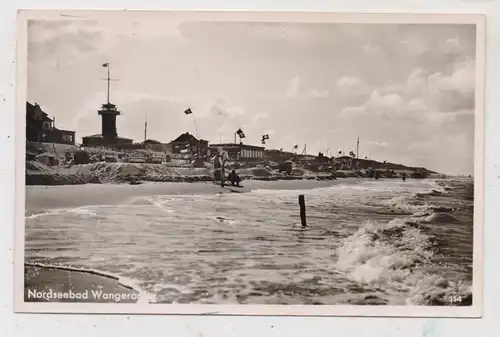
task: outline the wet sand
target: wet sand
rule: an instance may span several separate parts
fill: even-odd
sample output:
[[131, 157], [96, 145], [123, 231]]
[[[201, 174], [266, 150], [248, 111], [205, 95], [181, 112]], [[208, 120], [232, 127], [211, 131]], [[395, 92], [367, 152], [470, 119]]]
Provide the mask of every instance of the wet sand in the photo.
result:
[[249, 192], [256, 189], [278, 189], [282, 190], [297, 189], [310, 189], [331, 186], [335, 184], [351, 184], [356, 182], [358, 178], [349, 178], [336, 181], [298, 180], [294, 181], [265, 181], [249, 180], [243, 182], [243, 188], [223, 188], [211, 182], [183, 183], [158, 183], [150, 182], [139, 185], [113, 184], [97, 184], [50, 186], [26, 186], [26, 210], [30, 213], [38, 213], [57, 208], [65, 208], [96, 205], [115, 205], [137, 203], [140, 197], [147, 196], [161, 195], [212, 194], [237, 192], [235, 193]]
[[136, 303], [138, 300], [138, 294], [135, 290], [121, 285], [117, 279], [95, 273], [76, 271], [62, 268], [34, 266], [25, 264], [24, 297], [26, 302], [81, 302], [104, 303]]

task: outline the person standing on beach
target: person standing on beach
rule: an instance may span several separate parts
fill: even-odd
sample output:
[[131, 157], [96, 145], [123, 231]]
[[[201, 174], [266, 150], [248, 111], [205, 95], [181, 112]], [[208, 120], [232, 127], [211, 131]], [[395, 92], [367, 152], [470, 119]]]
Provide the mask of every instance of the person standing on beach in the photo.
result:
[[224, 187], [225, 170], [224, 169], [225, 163], [229, 160], [228, 153], [221, 148], [219, 148], [217, 153], [215, 157], [214, 158], [214, 173], [215, 179], [216, 181], [218, 176], [219, 177], [221, 181], [221, 187]]

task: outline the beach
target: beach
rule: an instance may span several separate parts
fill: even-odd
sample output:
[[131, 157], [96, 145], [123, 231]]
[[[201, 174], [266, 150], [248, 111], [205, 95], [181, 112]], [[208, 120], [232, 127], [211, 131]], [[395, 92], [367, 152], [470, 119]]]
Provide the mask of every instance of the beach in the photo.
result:
[[[87, 269], [115, 276], [113, 284], [126, 284], [152, 303], [219, 303], [286, 304], [470, 305], [472, 301], [471, 288], [472, 283], [473, 181], [464, 179], [411, 179], [405, 182], [394, 179], [376, 180], [348, 178], [332, 181], [303, 180], [297, 181], [245, 181], [241, 192], [222, 188], [212, 183], [145, 183], [141, 185], [90, 184], [75, 186], [27, 186], [26, 191], [26, 262], [44, 266]], [[298, 199], [299, 194], [305, 195], [308, 227], [300, 227]], [[45, 284], [45, 279], [35, 279], [30, 284]], [[450, 303], [452, 296], [461, 298], [459, 302]]]
[[[167, 183], [155, 182], [148, 182], [139, 185], [119, 184], [87, 184], [75, 186], [71, 185], [55, 186], [29, 186], [26, 190], [26, 210], [29, 214], [42, 212], [53, 209], [101, 205], [142, 204], [151, 204], [144, 198], [153, 196], [170, 195], [205, 195], [225, 193], [232, 193], [235, 189], [230, 190], [210, 181], [194, 183], [172, 182]], [[249, 192], [253, 190], [262, 188], [275, 190], [308, 189], [331, 186], [340, 182], [308, 180], [286, 181], [270, 181], [248, 180], [243, 183], [243, 188], [235, 191], [240, 192]], [[342, 182], [347, 185], [356, 183], [358, 179], [346, 179]]]

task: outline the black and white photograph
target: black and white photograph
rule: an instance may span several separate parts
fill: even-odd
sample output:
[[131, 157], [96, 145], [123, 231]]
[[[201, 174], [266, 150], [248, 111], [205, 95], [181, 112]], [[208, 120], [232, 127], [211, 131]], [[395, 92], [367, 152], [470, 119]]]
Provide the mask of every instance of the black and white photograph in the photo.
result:
[[376, 14], [131, 11], [32, 11], [21, 12], [18, 51], [17, 191], [16, 256], [16, 310], [37, 312], [184, 313], [409, 316], [480, 316], [482, 301], [483, 151], [484, 17], [476, 15], [416, 14]]

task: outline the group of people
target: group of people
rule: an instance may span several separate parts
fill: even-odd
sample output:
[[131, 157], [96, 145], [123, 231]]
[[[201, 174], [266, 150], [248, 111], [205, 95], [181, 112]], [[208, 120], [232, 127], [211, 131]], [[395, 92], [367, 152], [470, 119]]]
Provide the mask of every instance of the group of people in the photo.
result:
[[221, 186], [224, 187], [224, 182], [225, 180], [229, 181], [231, 185], [236, 187], [240, 187], [241, 179], [234, 169], [228, 174], [227, 179], [225, 179], [225, 165], [229, 160], [229, 156], [227, 152], [220, 148], [217, 153], [213, 158], [214, 164], [214, 181], [216, 184], [219, 180], [221, 182]]

